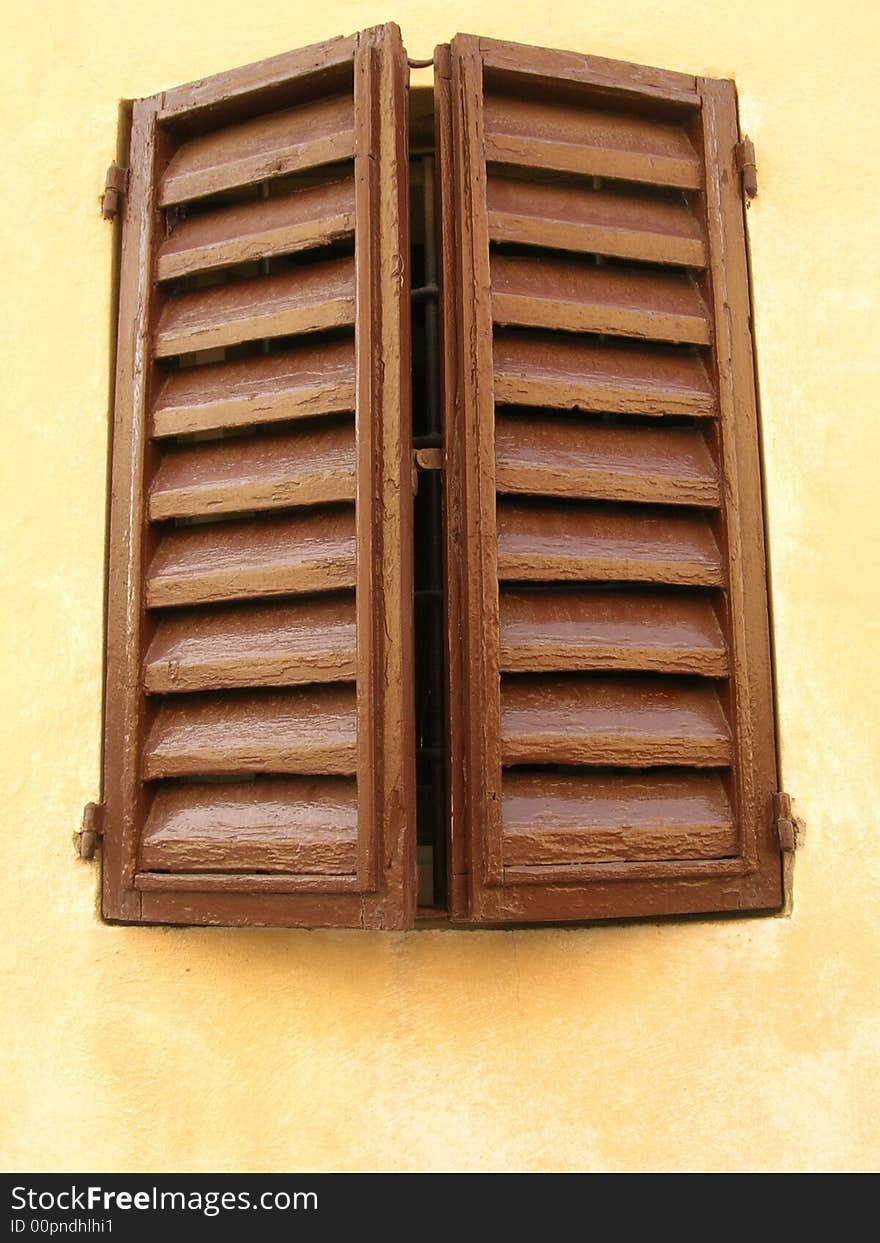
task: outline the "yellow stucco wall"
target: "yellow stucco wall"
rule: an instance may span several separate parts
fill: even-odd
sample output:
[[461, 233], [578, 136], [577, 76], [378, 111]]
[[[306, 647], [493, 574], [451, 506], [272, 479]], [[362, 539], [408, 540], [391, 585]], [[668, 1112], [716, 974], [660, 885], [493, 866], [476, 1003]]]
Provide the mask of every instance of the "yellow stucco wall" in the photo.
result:
[[[396, 0], [281, 4], [274, 0], [191, 0], [172, 6], [34, 0], [8, 13], [2, 63], [2, 459], [2, 818], [3, 997], [0, 1072], [0, 1169], [865, 1169], [878, 1162], [878, 862], [880, 851], [878, 492], [878, 152], [874, 53], [880, 39], [876, 0], [768, 0], [742, 7], [703, 0]], [[807, 850], [798, 858], [793, 918], [515, 932], [386, 934], [107, 928], [96, 919], [97, 869], [73, 860], [71, 837], [85, 801], [98, 795], [111, 229], [98, 218], [97, 195], [116, 141], [116, 102], [389, 18], [399, 20], [411, 55], [423, 56], [458, 29], [738, 79], [744, 124], [758, 144], [760, 195], [749, 213], [767, 474], [784, 782], [809, 826]]]

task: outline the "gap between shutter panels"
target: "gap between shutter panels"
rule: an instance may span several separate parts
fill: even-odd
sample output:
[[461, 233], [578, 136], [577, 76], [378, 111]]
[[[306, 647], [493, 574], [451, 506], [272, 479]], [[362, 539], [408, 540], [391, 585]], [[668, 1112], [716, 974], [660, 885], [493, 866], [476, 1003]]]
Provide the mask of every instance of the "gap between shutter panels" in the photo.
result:
[[[622, 65], [465, 37], [456, 39], [439, 75], [449, 179], [456, 186], [444, 198], [447, 291], [476, 286], [476, 303], [447, 308], [447, 339], [457, 337], [462, 356], [447, 379], [447, 414], [456, 443], [447, 450], [450, 561], [464, 544], [469, 564], [451, 584], [450, 695], [472, 718], [450, 735], [458, 817], [453, 819], [453, 917], [463, 920], [567, 919], [777, 904], [772, 874], [759, 899], [724, 896], [703, 881], [755, 870], [743, 796], [741, 674], [731, 655], [737, 635], [729, 580], [731, 525], [739, 520], [722, 491], [735, 432], [720, 420], [710, 240], [701, 110], [695, 80]], [[677, 890], [606, 888], [605, 881], [683, 881]], [[770, 699], [769, 665], [755, 667], [757, 693]], [[472, 631], [459, 655], [455, 630], [459, 614]], [[458, 409], [448, 398], [456, 384], [473, 386]], [[464, 777], [454, 772], [465, 751], [471, 752]], [[757, 473], [757, 452], [738, 469]]]
[[[143, 327], [148, 380], [145, 404], [142, 658], [133, 675], [143, 742], [122, 758], [134, 764], [134, 858], [122, 883], [140, 892], [140, 917], [186, 922], [407, 923], [408, 881], [402, 828], [412, 813], [405, 754], [397, 763], [400, 824], [382, 849], [394, 892], [360, 899], [387, 886], [377, 873], [373, 771], [383, 765], [376, 719], [385, 710], [406, 729], [406, 692], [393, 686], [380, 706], [372, 669], [374, 650], [393, 668], [406, 644], [405, 506], [386, 498], [399, 492], [399, 464], [385, 454], [389, 491], [373, 493], [371, 455], [383, 452], [383, 382], [370, 375], [373, 357], [383, 355], [386, 385], [398, 384], [392, 419], [406, 419], [406, 392], [393, 377], [405, 344], [394, 317], [405, 295], [383, 277], [389, 253], [397, 259], [406, 222], [387, 188], [404, 151], [395, 122], [403, 117], [405, 61], [396, 27], [384, 27], [173, 91], [143, 107], [138, 187], [142, 219], [153, 219], [153, 248], [140, 255], [140, 279], [152, 282], [149, 324]], [[374, 648], [373, 593], [402, 606]], [[373, 511], [394, 545], [386, 561], [371, 562]], [[137, 914], [137, 905], [116, 900], [113, 913]]]

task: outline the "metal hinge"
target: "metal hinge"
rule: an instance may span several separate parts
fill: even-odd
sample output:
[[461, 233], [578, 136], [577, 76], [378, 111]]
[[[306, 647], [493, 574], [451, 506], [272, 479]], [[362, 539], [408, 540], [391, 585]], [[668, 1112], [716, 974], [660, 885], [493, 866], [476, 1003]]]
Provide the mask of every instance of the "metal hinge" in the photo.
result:
[[743, 192], [748, 200], [753, 199], [758, 193], [757, 180], [756, 157], [754, 142], [745, 134], [741, 141], [737, 142], [734, 149], [734, 160], [737, 171], [741, 173]]
[[793, 815], [790, 796], [783, 792], [779, 792], [774, 795], [774, 813], [775, 823], [780, 849], [784, 852], [794, 852], [802, 843], [802, 826]]
[[85, 805], [83, 815], [82, 826], [77, 835], [79, 856], [83, 859], [88, 860], [94, 857], [98, 837], [103, 836], [104, 826], [104, 804], [91, 802]]
[[119, 165], [114, 161], [109, 166], [107, 171], [101, 209], [103, 218], [107, 220], [114, 220], [120, 210], [122, 197], [127, 193], [129, 178], [129, 170]]

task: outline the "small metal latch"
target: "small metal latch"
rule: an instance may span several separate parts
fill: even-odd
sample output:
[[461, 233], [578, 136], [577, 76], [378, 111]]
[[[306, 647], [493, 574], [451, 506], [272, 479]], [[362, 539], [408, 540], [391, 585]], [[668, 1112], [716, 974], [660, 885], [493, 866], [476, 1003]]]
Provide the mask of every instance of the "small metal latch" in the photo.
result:
[[758, 191], [757, 182], [756, 156], [754, 144], [747, 134], [734, 147], [735, 168], [741, 173], [743, 190], [746, 198], [750, 200], [756, 196]]
[[94, 857], [98, 837], [103, 835], [104, 804], [90, 802], [85, 805], [83, 816], [82, 827], [78, 834], [78, 846], [80, 857], [86, 861]]
[[107, 171], [102, 202], [102, 215], [105, 220], [114, 220], [120, 209], [122, 196], [127, 193], [129, 177], [129, 170], [113, 162], [109, 166]]
[[412, 470], [413, 490], [415, 496], [418, 492], [418, 471], [442, 471], [443, 459], [443, 450], [438, 447], [422, 447], [414, 450]]
[[415, 462], [418, 469], [429, 471], [438, 471], [442, 469], [442, 449], [438, 447], [428, 447], [415, 450]]
[[784, 852], [794, 852], [801, 843], [798, 823], [792, 813], [790, 796], [783, 792], [774, 793], [774, 813], [776, 827], [780, 848]]

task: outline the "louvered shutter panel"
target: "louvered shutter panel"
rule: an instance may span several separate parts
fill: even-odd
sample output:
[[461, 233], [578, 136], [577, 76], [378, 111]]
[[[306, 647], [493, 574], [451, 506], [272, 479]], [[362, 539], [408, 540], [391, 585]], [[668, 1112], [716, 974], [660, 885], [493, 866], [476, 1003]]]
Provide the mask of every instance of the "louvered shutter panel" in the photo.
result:
[[758, 445], [742, 203], [733, 156], [738, 135], [734, 84], [459, 35], [438, 57], [437, 102], [443, 261], [452, 818], [451, 912], [457, 920], [477, 922], [561, 920], [778, 907], [782, 872], [771, 812], [776, 776]]
[[129, 186], [123, 228], [111, 507], [105, 757], [104, 912], [112, 919], [187, 923], [407, 927], [414, 911], [414, 793], [411, 649], [411, 475], [406, 453], [410, 390], [406, 122], [407, 64], [397, 28], [389, 25], [283, 56], [135, 103], [132, 123]]

